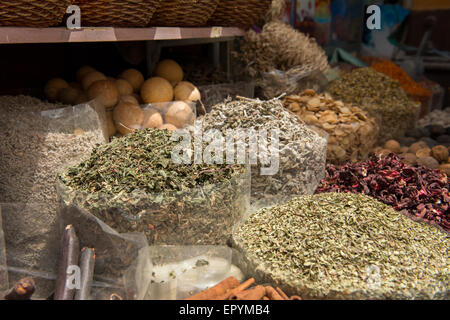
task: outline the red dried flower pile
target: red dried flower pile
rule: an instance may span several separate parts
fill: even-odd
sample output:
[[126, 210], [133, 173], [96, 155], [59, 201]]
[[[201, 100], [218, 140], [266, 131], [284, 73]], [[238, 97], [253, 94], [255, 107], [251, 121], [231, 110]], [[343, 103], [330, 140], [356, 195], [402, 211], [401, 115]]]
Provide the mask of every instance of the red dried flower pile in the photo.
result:
[[448, 233], [450, 229], [450, 208], [449, 204], [450, 196], [450, 184], [447, 176], [438, 170], [429, 169], [422, 166], [416, 167], [406, 166], [394, 153], [382, 158], [374, 156], [367, 161], [339, 166], [327, 165], [326, 176], [322, 181], [315, 193], [332, 192], [338, 192], [361, 193], [371, 196], [414, 218], [416, 217], [426, 222], [438, 225]]

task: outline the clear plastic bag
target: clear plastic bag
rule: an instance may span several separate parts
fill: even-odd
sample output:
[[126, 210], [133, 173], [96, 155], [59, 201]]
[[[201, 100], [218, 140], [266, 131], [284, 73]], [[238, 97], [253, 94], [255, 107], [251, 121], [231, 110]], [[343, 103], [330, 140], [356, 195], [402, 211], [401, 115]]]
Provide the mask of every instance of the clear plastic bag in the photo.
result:
[[257, 86], [259, 87], [261, 96], [266, 99], [271, 99], [275, 97], [278, 97], [283, 94], [295, 94], [306, 89], [312, 89], [317, 92], [322, 92], [328, 84], [328, 81], [326, 77], [321, 71], [312, 69], [309, 67], [300, 66], [289, 69], [288, 71], [274, 70], [264, 73], [261, 78], [257, 82]]
[[313, 194], [320, 181], [325, 175], [325, 167], [328, 135], [319, 135], [284, 107], [279, 99], [264, 100], [244, 98], [240, 98], [233, 101], [229, 99], [219, 104], [214, 106], [212, 110], [196, 122], [197, 128], [203, 132], [208, 132], [213, 129], [220, 131], [224, 137], [229, 135], [231, 146], [235, 145], [240, 154], [227, 156], [227, 162], [251, 163], [251, 190], [252, 210], [266, 206], [270, 206], [287, 200], [296, 195]]
[[95, 255], [94, 282], [91, 289], [91, 299], [109, 299], [113, 293], [121, 297], [125, 297], [122, 279], [123, 273], [128, 269], [142, 247], [147, 246], [147, 240], [142, 233], [119, 234], [88, 213], [73, 207], [64, 207], [60, 213], [54, 213], [57, 217], [54, 224], [48, 225], [48, 219], [41, 215], [46, 204], [2, 204], [2, 213], [5, 229], [5, 241], [8, 266], [7, 267], [10, 283], [12, 284], [24, 277], [30, 276], [35, 280], [36, 290], [32, 298], [45, 299], [51, 296], [55, 289], [55, 282], [60, 260], [60, 251], [62, 235], [65, 226], [71, 224], [74, 228], [80, 242], [80, 248], [87, 247], [95, 249]]
[[125, 285], [129, 299], [144, 300], [177, 300], [185, 299], [208, 288], [213, 286], [232, 275], [237, 277], [241, 282], [244, 276], [236, 266], [231, 265], [232, 253], [231, 248], [224, 246], [152, 246], [141, 250], [138, 258], [127, 272], [124, 278]]
[[250, 174], [248, 169], [241, 174], [235, 176], [226, 182], [215, 184], [210, 184], [183, 191], [149, 194], [139, 191], [128, 194], [120, 194], [113, 196], [109, 196], [99, 193], [75, 192], [59, 181], [58, 186], [58, 192], [65, 207], [77, 207], [79, 211], [91, 213], [111, 228], [121, 233], [136, 232], [143, 232], [147, 237], [149, 244], [180, 245], [207, 245], [224, 244], [230, 239], [233, 228], [243, 221], [248, 215], [250, 199]]
[[[47, 274], [53, 272], [60, 238], [60, 231], [56, 185], [56, 174], [88, 156], [96, 144], [106, 142], [105, 115], [104, 109], [100, 101], [94, 100], [85, 104], [55, 109], [56, 105], [49, 104], [30, 97], [19, 96], [9, 98], [11, 104], [0, 111], [12, 113], [10, 118], [0, 120], [0, 133], [3, 137], [0, 152], [0, 165], [3, 169], [0, 181], [0, 203], [3, 203], [3, 218], [8, 260], [8, 265], [13, 268]], [[52, 285], [40, 285], [37, 294], [43, 296], [50, 293]], [[13, 283], [17, 278], [11, 277], [9, 282]]]
[[59, 252], [59, 248], [63, 229], [59, 218], [57, 212], [48, 212], [46, 203], [2, 203], [1, 205], [9, 278], [10, 285], [28, 275], [36, 277], [36, 291], [33, 298], [47, 298], [54, 291], [54, 275], [56, 271]]
[[[180, 129], [193, 124], [196, 118], [197, 112], [196, 102], [188, 101], [173, 101], [161, 103], [143, 104], [139, 106], [140, 110], [136, 107], [136, 113], [131, 116], [124, 111], [122, 114], [123, 119], [114, 118], [119, 116], [113, 112], [113, 122], [117, 131], [122, 134], [127, 134], [137, 130], [152, 128], [161, 128], [161, 126], [175, 126], [171, 129]], [[142, 112], [142, 117], [138, 115]], [[169, 129], [171, 128], [163, 127]]]
[[61, 216], [63, 225], [71, 225], [74, 227], [80, 242], [80, 248], [87, 247], [95, 249], [95, 258], [94, 279], [98, 282], [92, 293], [92, 298], [101, 299], [109, 299], [110, 295], [114, 293], [121, 297], [125, 295], [123, 288], [123, 284], [122, 277], [124, 273], [138, 256], [139, 250], [147, 246], [147, 241], [145, 235], [137, 232], [120, 234], [108, 226], [100, 220], [85, 210], [72, 206], [62, 206], [61, 211]]
[[0, 205], [0, 293], [5, 290], [7, 290], [9, 285], [8, 282], [7, 263], [6, 259], [5, 242], [3, 229], [2, 218], [2, 209]]
[[254, 97], [255, 83], [250, 81], [250, 82], [241, 81], [234, 83], [228, 83], [208, 85], [200, 86], [199, 89], [201, 93], [202, 98], [202, 102], [205, 107], [208, 113], [213, 105], [221, 102], [229, 97], [233, 99], [237, 96], [252, 98]]

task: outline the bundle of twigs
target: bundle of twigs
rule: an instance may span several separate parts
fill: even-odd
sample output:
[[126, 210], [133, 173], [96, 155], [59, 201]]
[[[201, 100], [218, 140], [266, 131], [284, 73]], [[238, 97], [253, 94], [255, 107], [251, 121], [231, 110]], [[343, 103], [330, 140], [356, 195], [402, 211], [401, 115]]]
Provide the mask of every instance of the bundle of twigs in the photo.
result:
[[241, 51], [238, 56], [245, 66], [249, 76], [256, 79], [257, 86], [262, 89], [264, 99], [270, 99], [282, 93], [290, 94], [299, 90], [298, 83], [308, 76], [313, 72], [321, 74], [326, 73], [329, 67], [327, 57], [323, 49], [316, 43], [315, 39], [308, 36], [292, 28], [283, 22], [275, 20], [265, 24], [260, 34], [253, 30], [248, 31], [241, 44]]
[[256, 76], [275, 69], [285, 71], [295, 67], [307, 65], [322, 72], [328, 71], [328, 62], [327, 57], [323, 49], [316, 43], [315, 39], [308, 36], [292, 28], [288, 25], [280, 21], [273, 21], [264, 25], [261, 33], [258, 33], [253, 30], [248, 31], [241, 44], [241, 58], [245, 63], [250, 74]]
[[266, 14], [265, 18], [265, 22], [277, 21], [281, 20], [283, 14], [286, 6], [285, 0], [272, 0], [272, 3], [270, 8]]

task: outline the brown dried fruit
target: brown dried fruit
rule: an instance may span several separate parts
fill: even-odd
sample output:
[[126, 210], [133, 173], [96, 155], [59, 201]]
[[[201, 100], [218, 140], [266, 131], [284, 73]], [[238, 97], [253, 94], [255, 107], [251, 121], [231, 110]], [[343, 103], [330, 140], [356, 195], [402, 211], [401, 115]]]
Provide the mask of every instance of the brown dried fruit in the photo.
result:
[[430, 156], [426, 157], [420, 158], [417, 160], [417, 164], [431, 169], [435, 169], [439, 168], [439, 163], [437, 160]]
[[428, 147], [426, 143], [422, 141], [418, 141], [418, 142], [412, 144], [409, 148], [409, 153], [411, 153], [416, 154], [416, 153], [419, 149], [426, 148]]
[[450, 176], [450, 163], [445, 163], [447, 164], [441, 164], [439, 167], [440, 170], [448, 176]]
[[417, 158], [421, 158], [428, 157], [431, 155], [431, 149], [427, 147], [426, 148], [422, 148], [417, 151], [416, 154]]
[[285, 107], [296, 114], [299, 118], [308, 124], [315, 126], [327, 132], [329, 136], [328, 145], [327, 161], [337, 164], [350, 161], [354, 161], [366, 159], [376, 142], [378, 133], [378, 127], [374, 119], [370, 117], [363, 111], [359, 108], [350, 104], [345, 104], [341, 101], [333, 100], [331, 96], [327, 94], [318, 94], [313, 90], [306, 90], [298, 94], [287, 96], [283, 102]]
[[382, 157], [386, 157], [387, 156], [391, 153], [392, 153], [392, 151], [388, 149], [383, 149], [377, 153], [375, 154]]
[[387, 149], [388, 149], [395, 153], [399, 153], [400, 151], [400, 143], [395, 140], [389, 140], [384, 144], [384, 148]]
[[431, 155], [438, 161], [442, 163], [443, 162], [447, 161], [449, 157], [449, 153], [448, 149], [445, 146], [439, 145], [432, 148]]
[[408, 153], [409, 147], [405, 146], [400, 148], [400, 152], [403, 154]]
[[410, 153], [406, 153], [400, 156], [400, 157], [404, 163], [408, 165], [413, 166], [417, 164], [417, 158], [415, 154]]

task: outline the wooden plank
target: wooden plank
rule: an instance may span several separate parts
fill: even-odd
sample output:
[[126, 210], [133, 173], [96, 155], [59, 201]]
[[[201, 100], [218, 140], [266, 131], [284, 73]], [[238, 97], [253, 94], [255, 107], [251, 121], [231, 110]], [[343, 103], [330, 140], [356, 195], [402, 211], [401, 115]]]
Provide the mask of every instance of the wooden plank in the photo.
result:
[[0, 44], [29, 43], [54, 43], [77, 42], [92, 42], [115, 41], [138, 41], [161, 40], [198, 39], [206, 39], [239, 36], [243, 35], [244, 31], [238, 28], [213, 27], [199, 28], [158, 27], [146, 28], [117, 28], [107, 27], [83, 28], [80, 30], [69, 30], [63, 27], [51, 28], [33, 28], [11, 27], [0, 27]]

